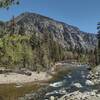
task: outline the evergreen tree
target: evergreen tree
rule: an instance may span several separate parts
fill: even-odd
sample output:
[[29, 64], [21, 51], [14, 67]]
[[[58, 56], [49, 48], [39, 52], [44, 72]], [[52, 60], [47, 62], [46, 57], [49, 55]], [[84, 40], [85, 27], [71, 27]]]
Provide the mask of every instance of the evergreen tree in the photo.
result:
[[95, 63], [97, 66], [99, 62], [98, 59], [98, 51], [97, 53], [98, 50], [97, 49], [99, 48], [95, 47], [94, 52], [95, 57], [94, 61], [95, 59]]
[[22, 24], [19, 29], [19, 33], [20, 35], [24, 35], [25, 33], [24, 25]]
[[98, 62], [100, 65], [100, 21], [97, 25], [98, 35], [97, 33], [98, 43]]
[[32, 64], [33, 55], [32, 51], [31, 46], [28, 41], [29, 41], [30, 38], [27, 36], [15, 35], [17, 34], [9, 35], [8, 34], [6, 35], [2, 38], [1, 37], [0, 46], [1, 50], [0, 51], [0, 58], [1, 56], [0, 60], [0, 64], [1, 63], [6, 66], [7, 65], [9, 67], [16, 67], [17, 65], [21, 65], [21, 63], [23, 67], [31, 66]]
[[0, 0], [0, 8], [5, 8], [9, 9], [9, 5], [10, 6], [13, 4], [19, 4], [19, 1], [21, 0]]
[[10, 25], [9, 23], [9, 27], [7, 29], [7, 33], [9, 33], [11, 35], [16, 33], [16, 24], [15, 17], [13, 15]]

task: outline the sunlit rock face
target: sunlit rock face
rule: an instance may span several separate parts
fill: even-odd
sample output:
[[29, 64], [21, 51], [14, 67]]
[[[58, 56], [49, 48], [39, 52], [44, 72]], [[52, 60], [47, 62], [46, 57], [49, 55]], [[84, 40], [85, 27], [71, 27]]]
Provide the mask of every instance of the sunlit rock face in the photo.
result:
[[[35, 32], [37, 32], [41, 37], [49, 33], [50, 34], [52, 35], [54, 41], [56, 41], [60, 44], [65, 48], [70, 49], [79, 49], [86, 50], [91, 51], [89, 50], [94, 50], [94, 48], [95, 48], [97, 44], [97, 40], [96, 35], [92, 33], [88, 33], [80, 31], [80, 29], [74, 26], [66, 24], [67, 23], [60, 22], [44, 16], [34, 13], [31, 13], [28, 12], [24, 13], [15, 18], [16, 26], [16, 33], [21, 33], [18, 31], [22, 30], [26, 35], [33, 34]], [[6, 25], [9, 26], [11, 22], [10, 20]]]

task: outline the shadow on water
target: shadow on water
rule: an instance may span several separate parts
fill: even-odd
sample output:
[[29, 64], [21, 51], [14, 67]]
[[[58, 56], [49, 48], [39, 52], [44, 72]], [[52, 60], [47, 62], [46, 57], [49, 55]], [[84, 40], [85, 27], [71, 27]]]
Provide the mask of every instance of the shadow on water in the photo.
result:
[[0, 100], [4, 100], [2, 96], [0, 96]]
[[16, 85], [14, 84], [8, 84], [0, 85], [0, 100], [18, 100], [18, 97], [23, 96], [26, 94], [31, 92], [34, 91], [38, 90], [40, 87], [39, 85], [32, 83], [27, 83], [29, 84], [25, 84], [21, 87], [16, 87]]

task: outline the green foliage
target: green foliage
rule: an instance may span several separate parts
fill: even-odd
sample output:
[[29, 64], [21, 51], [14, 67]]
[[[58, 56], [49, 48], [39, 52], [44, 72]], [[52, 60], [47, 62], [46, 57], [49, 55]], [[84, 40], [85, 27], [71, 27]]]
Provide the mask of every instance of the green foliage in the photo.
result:
[[[49, 33], [45, 34], [43, 37], [43, 39], [42, 39], [35, 34], [37, 33], [35, 33], [31, 36], [30, 41], [30, 43], [34, 52], [33, 54], [34, 56], [34, 61], [33, 59], [34, 65], [39, 66], [37, 65], [41, 65], [43, 69], [50, 67], [51, 65], [57, 61], [59, 61], [63, 59], [64, 57], [64, 50], [61, 45], [60, 45], [55, 41], [53, 39], [52, 35]], [[38, 68], [37, 66], [36, 68]]]
[[29, 65], [31, 64], [33, 55], [32, 54], [32, 49], [28, 42], [30, 38], [31, 37], [18, 35], [13, 34], [15, 35], [7, 35], [9, 34], [5, 35], [4, 37], [0, 39], [0, 49], [1, 47], [0, 51], [0, 55], [1, 59], [0, 58], [1, 65], [11, 67], [13, 67], [19, 64], [23, 63], [25, 63], [21, 65], [23, 65], [23, 66], [20, 66], [23, 67], [27, 67], [25, 66], [24, 65], [26, 64]]
[[13, 4], [19, 4], [19, 0], [0, 0], [0, 8], [9, 8], [9, 6], [11, 6]]
[[[49, 68], [56, 62], [69, 59], [76, 59], [78, 61], [82, 63], [89, 62], [93, 61], [95, 58], [95, 56], [90, 56], [86, 55], [86, 53], [80, 50], [67, 51], [67, 49], [63, 48], [60, 44], [53, 40], [53, 38], [52, 34], [48, 33], [43, 35], [44, 36], [38, 35], [37, 34], [39, 33], [34, 33], [31, 35], [24, 35], [23, 32], [20, 36], [20, 34], [6, 34], [8, 33], [6, 32], [1, 31], [0, 44], [0, 66], [2, 66], [8, 68], [22, 68], [22, 67], [37, 71], [45, 70]], [[21, 29], [20, 33], [23, 31]], [[91, 54], [89, 55], [92, 55], [92, 51]], [[92, 58], [94, 59], [91, 59]]]
[[[32, 33], [34, 34], [27, 36], [29, 35], [25, 35], [21, 34], [22, 35], [16, 34], [6, 34], [2, 35], [2, 37], [0, 39], [0, 66], [3, 66], [7, 68], [16, 68], [16, 67], [20, 68], [25, 67], [23, 68], [28, 68], [30, 69], [39, 71], [42, 70], [49, 68], [52, 64], [53, 63], [55, 63], [57, 61], [63, 60], [62, 59], [64, 55], [64, 51], [62, 47], [63, 46], [60, 46], [57, 42], [53, 41], [53, 37], [49, 34], [47, 35], [45, 40], [40, 37], [37, 34], [39, 33]], [[0, 32], [1, 34], [4, 32]]]
[[100, 22], [98, 22], [97, 27], [98, 32], [97, 36], [98, 40], [98, 61], [100, 65]]

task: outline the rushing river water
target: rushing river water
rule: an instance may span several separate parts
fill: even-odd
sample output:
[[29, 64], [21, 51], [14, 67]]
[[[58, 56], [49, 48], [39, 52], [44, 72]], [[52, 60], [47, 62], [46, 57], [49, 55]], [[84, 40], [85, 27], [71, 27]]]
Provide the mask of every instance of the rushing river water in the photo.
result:
[[[63, 95], [63, 91], [64, 93], [65, 91], [64, 92], [63, 89], [70, 93], [71, 92], [77, 91], [78, 90], [82, 92], [87, 91], [91, 91], [93, 89], [98, 89], [99, 88], [100, 90], [100, 83], [99, 85], [91, 86], [87, 85], [86, 82], [88, 79], [87, 78], [89, 74], [90, 71], [87, 69], [89, 67], [86, 65], [81, 65], [75, 68], [72, 68], [70, 72], [59, 78], [59, 80], [55, 80], [57, 81], [51, 83], [50, 86], [53, 87], [52, 91], [48, 92], [48, 95], [46, 96], [47, 100], [50, 96], [55, 96], [59, 97]], [[76, 85], [77, 83], [77, 87]]]

